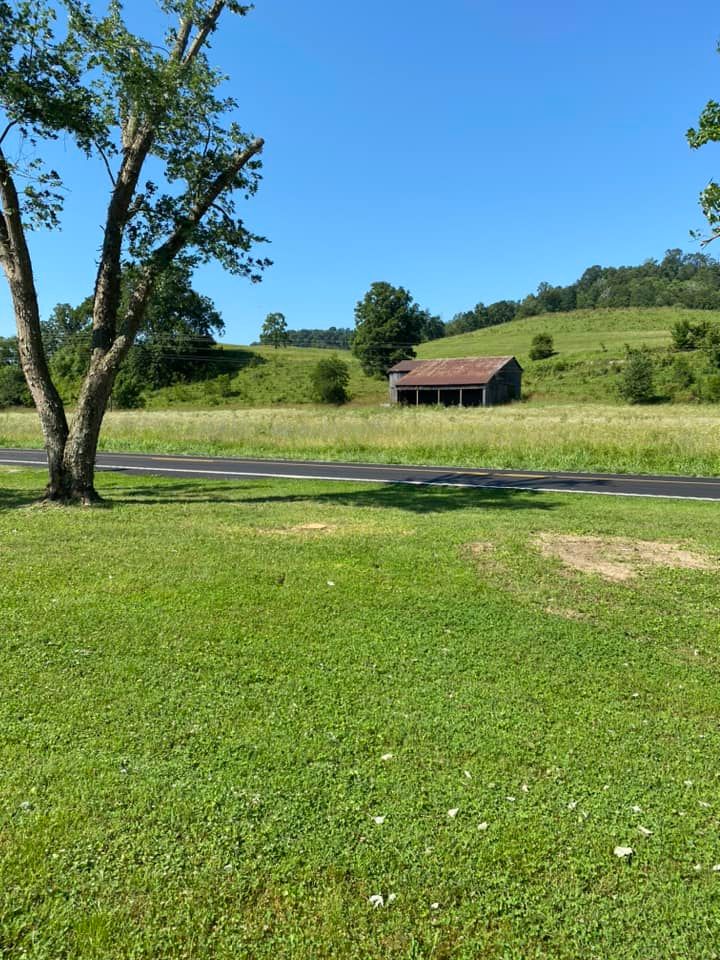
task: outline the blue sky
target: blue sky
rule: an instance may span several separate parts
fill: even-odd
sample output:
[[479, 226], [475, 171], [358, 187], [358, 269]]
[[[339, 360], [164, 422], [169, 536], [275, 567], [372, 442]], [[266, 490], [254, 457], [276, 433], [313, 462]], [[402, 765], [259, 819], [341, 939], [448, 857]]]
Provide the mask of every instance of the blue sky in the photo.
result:
[[[718, 95], [720, 18], [709, 0], [683, 5], [662, 0], [607, 0], [604, 4], [527, 0], [369, 0], [353, 4], [329, 0], [257, 0], [255, 11], [245, 19], [227, 17], [214, 41], [214, 58], [231, 77], [227, 90], [239, 100], [242, 125], [266, 138], [264, 183], [246, 209], [247, 224], [273, 242], [263, 250], [275, 263], [258, 287], [210, 266], [197, 273], [196, 287], [213, 298], [226, 320], [228, 342], [251, 342], [268, 311], [282, 311], [291, 327], [353, 326], [353, 306], [374, 280], [407, 286], [420, 304], [446, 319], [480, 301], [522, 297], [543, 281], [567, 284], [591, 264], [618, 265], [661, 256], [667, 247], [695, 248], [688, 231], [703, 225], [696, 197], [707, 180], [718, 175], [719, 155], [713, 147], [691, 152], [683, 136], [707, 100]], [[91, 290], [107, 183], [103, 170], [60, 143], [54, 153], [69, 186], [63, 232], [31, 236], [43, 315], [58, 301], [78, 302]], [[14, 330], [5, 286], [0, 289], [0, 335]], [[147, 17], [150, 0], [126, 0], [130, 15]]]

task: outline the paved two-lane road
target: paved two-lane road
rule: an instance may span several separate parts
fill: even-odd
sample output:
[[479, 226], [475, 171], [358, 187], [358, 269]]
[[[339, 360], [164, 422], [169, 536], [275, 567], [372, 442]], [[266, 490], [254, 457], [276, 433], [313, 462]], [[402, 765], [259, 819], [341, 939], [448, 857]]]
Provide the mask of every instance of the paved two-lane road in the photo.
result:
[[[131, 454], [103, 454], [98, 455], [97, 468], [135, 475], [151, 474], [171, 477], [231, 479], [255, 477], [395, 484], [524, 490], [543, 492], [580, 493], [708, 500], [720, 500], [720, 478], [701, 478], [532, 471], [519, 471], [467, 468], [385, 465], [333, 462]], [[39, 450], [0, 449], [0, 465], [45, 466], [45, 455]]]

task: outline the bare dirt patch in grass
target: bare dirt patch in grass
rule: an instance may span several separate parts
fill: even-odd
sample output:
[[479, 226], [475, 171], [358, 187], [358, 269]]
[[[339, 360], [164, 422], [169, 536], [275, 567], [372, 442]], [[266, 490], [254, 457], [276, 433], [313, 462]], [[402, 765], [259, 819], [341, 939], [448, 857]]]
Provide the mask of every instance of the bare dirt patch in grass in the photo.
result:
[[685, 569], [706, 570], [718, 569], [718, 564], [708, 557], [685, 548], [678, 544], [655, 541], [641, 541], [624, 538], [606, 538], [590, 536], [557, 535], [547, 533], [537, 538], [534, 543], [540, 550], [543, 556], [559, 560], [566, 566], [582, 572], [596, 574], [608, 580], [620, 582], [632, 579], [645, 568], [656, 566]]
[[544, 608], [546, 613], [553, 616], [557, 616], [567, 620], [578, 621], [587, 621], [589, 618], [582, 612], [572, 608], [557, 607], [551, 604]]
[[489, 542], [480, 541], [478, 542], [472, 542], [465, 545], [464, 549], [473, 557], [484, 557], [491, 553], [494, 549], [494, 545]]
[[287, 526], [270, 528], [255, 528], [254, 533], [261, 535], [276, 535], [280, 536], [291, 535], [300, 535], [327, 534], [337, 532], [338, 528], [337, 524], [331, 524], [315, 522]]

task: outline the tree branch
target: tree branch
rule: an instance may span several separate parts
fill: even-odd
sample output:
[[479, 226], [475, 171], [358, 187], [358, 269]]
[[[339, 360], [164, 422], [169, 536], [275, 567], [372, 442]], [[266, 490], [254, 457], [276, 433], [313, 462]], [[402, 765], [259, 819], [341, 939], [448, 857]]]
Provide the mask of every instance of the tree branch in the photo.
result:
[[12, 176], [11, 169], [3, 152], [0, 148], [0, 205], [2, 206], [3, 218], [8, 244], [13, 254], [13, 259], [17, 260], [18, 252], [26, 247], [25, 238], [20, 215], [20, 208], [18, 194]]
[[714, 241], [720, 237], [720, 231], [708, 237], [704, 238], [700, 241], [700, 246], [703, 248], [707, 246]]
[[7, 226], [4, 214], [0, 214], [0, 260], [6, 273], [13, 269], [13, 262], [12, 253]]
[[[122, 133], [124, 156], [117, 179], [113, 181], [114, 188], [107, 215], [102, 253], [95, 284], [93, 328], [97, 333], [96, 344], [101, 351], [106, 352], [116, 338], [115, 317], [120, 295], [120, 258], [124, 227], [137, 210], [131, 205], [141, 170], [154, 139], [154, 122], [147, 122], [138, 128], [138, 119], [132, 112], [123, 126]], [[177, 39], [169, 59], [177, 61], [184, 67], [188, 66], [202, 49], [226, 5], [227, 0], [214, 0], [212, 7], [200, 25], [196, 35], [188, 47], [193, 24], [191, 18], [181, 18]]]
[[153, 251], [130, 298], [124, 319], [125, 333], [118, 336], [104, 359], [109, 367], [116, 367], [123, 359], [133, 342], [144, 316], [146, 307], [158, 278], [190, 240], [193, 231], [220, 196], [231, 184], [241, 169], [264, 148], [264, 140], [258, 137], [244, 151], [238, 151], [228, 165], [208, 186], [202, 197], [195, 202], [188, 216], [179, 223], [166, 241]]
[[264, 146], [264, 139], [258, 138], [249, 145], [245, 150], [236, 152], [228, 166], [215, 177], [201, 197], [196, 201], [187, 217], [177, 225], [170, 237], [152, 254], [152, 260], [161, 262], [163, 269], [188, 242], [193, 231], [219, 197], [231, 184], [241, 169], [256, 155], [261, 152]]
[[189, 18], [183, 17], [180, 21], [177, 37], [172, 51], [169, 58], [176, 61], [181, 61], [185, 53], [193, 25], [193, 21]]
[[96, 141], [95, 146], [103, 161], [109, 177], [111, 182], [114, 188], [116, 185], [116, 179], [112, 171], [109, 161], [105, 152], [100, 144], [99, 145]]
[[6, 137], [13, 127], [17, 125], [18, 121], [12, 119], [6, 126], [0, 136], [0, 144], [1, 146]]
[[0, 148], [0, 254], [12, 297], [18, 338], [18, 348], [23, 372], [40, 417], [49, 455], [64, 445], [68, 430], [63, 404], [51, 377], [43, 344], [38, 303], [31, 260], [21, 216], [19, 199], [10, 167], [4, 154]]
[[204, 45], [210, 33], [215, 29], [218, 20], [226, 4], [226, 0], [215, 0], [211, 9], [199, 29], [182, 61], [185, 66], [193, 60]]
[[215, 202], [211, 204], [211, 208], [219, 212], [227, 224], [232, 225], [233, 223], [232, 219], [226, 210], [222, 206], [221, 204]]

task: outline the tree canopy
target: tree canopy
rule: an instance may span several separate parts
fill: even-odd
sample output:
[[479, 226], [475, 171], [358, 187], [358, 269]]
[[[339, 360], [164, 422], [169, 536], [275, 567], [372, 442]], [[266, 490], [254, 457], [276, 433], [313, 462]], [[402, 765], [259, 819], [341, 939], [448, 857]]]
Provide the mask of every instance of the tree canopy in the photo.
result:
[[564, 287], [542, 282], [535, 292], [518, 301], [502, 300], [487, 306], [481, 301], [471, 309], [457, 313], [445, 326], [445, 335], [455, 335], [506, 322], [519, 317], [568, 312], [578, 309], [675, 306], [691, 309], [720, 309], [720, 262], [702, 252], [686, 253], [679, 249], [670, 249], [661, 260], [649, 259], [637, 266], [605, 267], [595, 265], [586, 269], [578, 280]]
[[[720, 103], [711, 99], [706, 104], [700, 114], [697, 128], [691, 127], [687, 132], [686, 137], [691, 148], [698, 149], [709, 143], [720, 142]], [[703, 239], [705, 244], [720, 236], [720, 184], [712, 179], [700, 193], [700, 205], [711, 231], [709, 236]], [[701, 236], [696, 230], [694, 236]]]
[[260, 336], [260, 343], [272, 345], [275, 349], [287, 345], [289, 341], [286, 318], [281, 312], [274, 312], [267, 315], [263, 324]]
[[332, 326], [326, 329], [312, 328], [288, 329], [288, 345], [302, 347], [350, 350], [353, 333], [352, 328], [340, 328]]
[[357, 303], [355, 310], [356, 325], [352, 349], [355, 356], [359, 358], [364, 372], [372, 376], [384, 376], [390, 367], [401, 360], [415, 356], [414, 346], [422, 341], [424, 327], [430, 315], [415, 303], [410, 292], [402, 287], [395, 287], [386, 282], [374, 282], [362, 300]]

